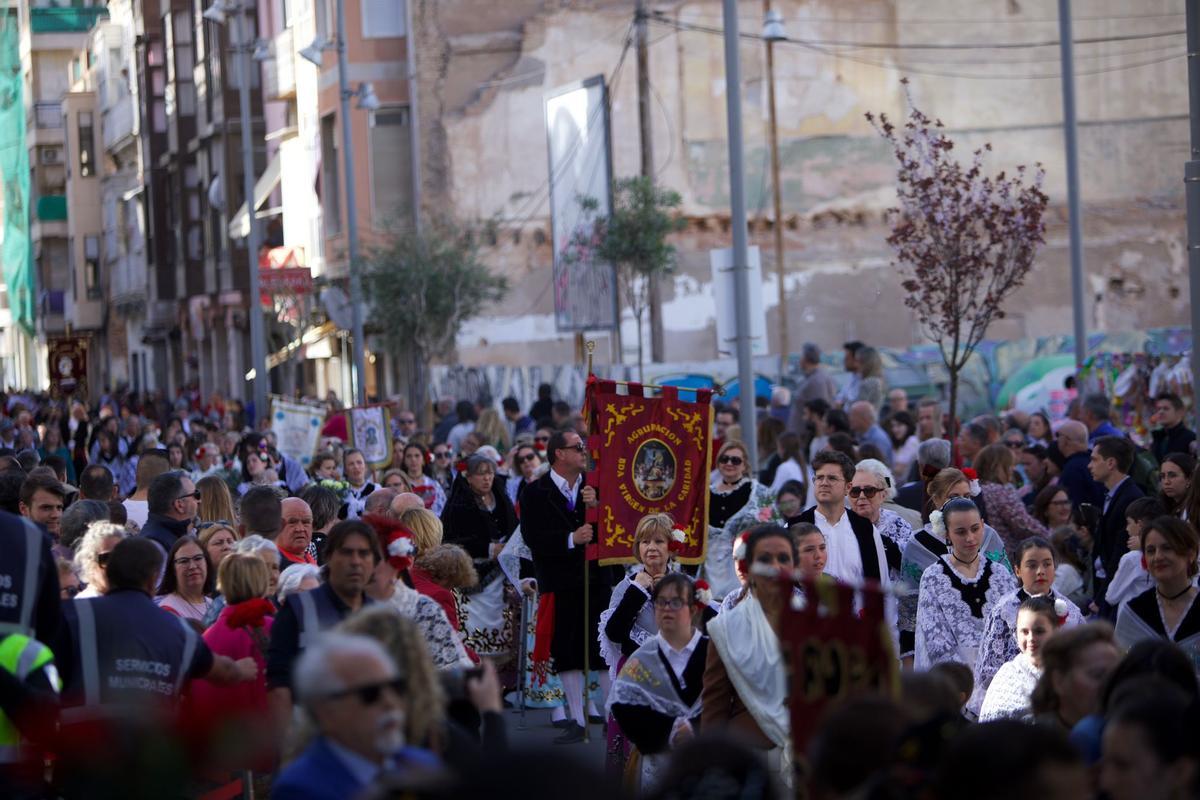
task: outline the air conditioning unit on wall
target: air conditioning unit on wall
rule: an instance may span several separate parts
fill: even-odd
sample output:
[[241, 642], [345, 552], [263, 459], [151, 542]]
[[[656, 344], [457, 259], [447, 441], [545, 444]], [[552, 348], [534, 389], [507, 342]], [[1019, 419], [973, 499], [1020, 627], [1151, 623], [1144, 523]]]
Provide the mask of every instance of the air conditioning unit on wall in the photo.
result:
[[62, 163], [62, 152], [61, 148], [41, 148], [39, 152], [40, 162], [43, 165], [56, 165]]

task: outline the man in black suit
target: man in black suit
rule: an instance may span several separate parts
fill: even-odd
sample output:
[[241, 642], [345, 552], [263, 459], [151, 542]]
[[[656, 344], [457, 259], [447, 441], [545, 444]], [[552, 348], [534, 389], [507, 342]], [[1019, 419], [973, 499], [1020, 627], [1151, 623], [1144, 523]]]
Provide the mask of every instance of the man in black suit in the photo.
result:
[[[585, 521], [585, 508], [597, 503], [595, 488], [583, 486], [588, 463], [586, 446], [577, 432], [571, 430], [555, 432], [546, 447], [550, 470], [538, 480], [526, 486], [521, 495], [522, 535], [530, 549], [540, 593], [554, 595], [554, 631], [551, 647], [555, 668], [562, 681], [572, 724], [555, 742], [565, 744], [583, 741], [586, 711], [583, 707], [584, 648], [589, 647], [591, 669], [602, 668], [597, 631], [600, 614], [608, 605], [613, 585], [613, 568], [602, 568], [585, 560], [586, 547], [594, 538], [593, 526]], [[590, 569], [588, 619], [587, 630], [583, 626], [584, 568]]]
[[1094, 552], [1099, 560], [1106, 576], [1102, 581], [1098, 575], [1096, 582], [1096, 597], [1103, 598], [1108, 584], [1116, 573], [1121, 557], [1128, 551], [1125, 512], [1131, 502], [1143, 496], [1143, 492], [1129, 476], [1135, 456], [1134, 445], [1127, 438], [1119, 436], [1102, 436], [1092, 446], [1088, 469], [1093, 479], [1103, 484], [1106, 490], [1101, 517], [1096, 531]]
[[899, 487], [895, 502], [924, 515], [925, 505], [927, 500], [926, 483], [939, 471], [950, 465], [952, 453], [951, 444], [948, 440], [935, 438], [922, 441], [919, 445], [915, 464], [917, 478]]

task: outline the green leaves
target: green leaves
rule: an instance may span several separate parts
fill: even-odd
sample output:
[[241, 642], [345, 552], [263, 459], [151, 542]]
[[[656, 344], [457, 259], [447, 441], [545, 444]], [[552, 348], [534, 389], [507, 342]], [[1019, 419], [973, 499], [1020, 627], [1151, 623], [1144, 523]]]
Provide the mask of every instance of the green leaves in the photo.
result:
[[508, 287], [506, 278], [493, 273], [480, 258], [478, 244], [488, 224], [473, 227], [449, 219], [428, 224], [420, 233], [401, 231], [383, 246], [375, 248], [366, 260], [365, 276], [370, 306], [370, 323], [381, 333], [389, 348], [395, 352], [415, 354], [422, 359], [444, 357], [453, 350], [456, 338], [464, 323], [482, 312], [487, 305], [503, 299]]

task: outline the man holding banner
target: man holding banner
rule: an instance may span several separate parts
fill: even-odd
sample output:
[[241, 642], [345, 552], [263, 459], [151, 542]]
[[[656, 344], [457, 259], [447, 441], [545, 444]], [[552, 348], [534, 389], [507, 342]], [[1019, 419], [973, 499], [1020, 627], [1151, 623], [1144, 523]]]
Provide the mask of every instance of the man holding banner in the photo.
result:
[[[571, 725], [555, 742], [565, 744], [583, 742], [586, 719], [583, 703], [584, 653], [587, 647], [593, 668], [602, 665], [598, 637], [598, 623], [601, 612], [607, 607], [614, 580], [613, 569], [586, 560], [587, 546], [594, 540], [593, 526], [585, 521], [586, 507], [596, 505], [596, 490], [583, 484], [588, 462], [586, 445], [576, 431], [554, 432], [546, 450], [551, 469], [539, 479], [525, 487], [521, 498], [522, 534], [531, 551], [540, 594], [536, 642], [533, 657], [536, 671], [543, 675], [551, 657], [566, 694]], [[591, 571], [587, 582], [588, 618], [584, 627], [585, 568]]]

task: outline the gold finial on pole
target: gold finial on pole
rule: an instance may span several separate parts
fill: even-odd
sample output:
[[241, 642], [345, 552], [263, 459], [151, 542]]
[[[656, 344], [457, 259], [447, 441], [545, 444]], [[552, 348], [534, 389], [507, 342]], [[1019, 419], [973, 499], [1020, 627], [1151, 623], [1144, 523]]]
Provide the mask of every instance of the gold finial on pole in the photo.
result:
[[593, 371], [593, 361], [596, 344], [596, 340], [588, 340], [585, 344], [587, 355], [587, 371], [588, 375], [591, 375]]

